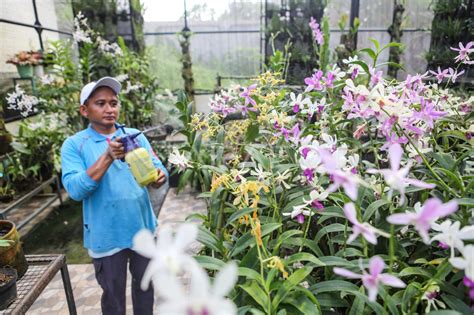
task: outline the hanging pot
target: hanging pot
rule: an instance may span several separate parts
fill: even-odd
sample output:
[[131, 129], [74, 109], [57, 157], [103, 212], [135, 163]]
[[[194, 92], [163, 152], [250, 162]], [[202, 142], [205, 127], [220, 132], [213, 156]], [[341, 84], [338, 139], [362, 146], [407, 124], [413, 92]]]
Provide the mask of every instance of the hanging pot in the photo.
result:
[[9, 246], [0, 246], [0, 267], [6, 266], [10, 266], [16, 269], [19, 278], [21, 278], [27, 270], [28, 266], [22, 247], [20, 240], [20, 236], [17, 230], [15, 225], [12, 221], [6, 220], [0, 220], [0, 240], [9, 241]]

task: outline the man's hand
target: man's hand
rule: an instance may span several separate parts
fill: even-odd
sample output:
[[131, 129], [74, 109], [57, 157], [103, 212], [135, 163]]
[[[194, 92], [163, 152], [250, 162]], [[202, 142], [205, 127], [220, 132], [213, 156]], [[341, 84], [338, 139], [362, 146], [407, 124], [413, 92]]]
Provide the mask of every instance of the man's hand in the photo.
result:
[[114, 160], [124, 158], [125, 155], [124, 148], [123, 144], [119, 141], [120, 139], [119, 137], [109, 142], [109, 145], [106, 152], [108, 156]]
[[157, 189], [161, 187], [166, 181], [166, 175], [161, 170], [157, 169], [158, 175], [158, 179], [150, 185], [154, 188]]

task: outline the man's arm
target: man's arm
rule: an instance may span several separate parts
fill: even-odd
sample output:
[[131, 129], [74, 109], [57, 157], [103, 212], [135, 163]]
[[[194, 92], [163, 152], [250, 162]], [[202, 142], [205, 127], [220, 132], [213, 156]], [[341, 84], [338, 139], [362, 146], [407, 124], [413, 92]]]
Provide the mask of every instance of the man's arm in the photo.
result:
[[72, 199], [77, 201], [81, 201], [95, 191], [98, 186], [98, 183], [113, 162], [114, 158], [122, 158], [124, 154], [123, 151], [123, 146], [118, 141], [112, 141], [107, 149], [92, 166], [87, 169], [85, 163], [81, 157], [79, 151], [74, 143], [71, 139], [66, 140], [61, 149], [62, 177], [63, 184], [66, 190]]
[[120, 159], [124, 157], [124, 149], [122, 144], [118, 140], [111, 141], [107, 149], [92, 166], [87, 169], [86, 173], [92, 179], [97, 182], [102, 178], [108, 169], [115, 159]]

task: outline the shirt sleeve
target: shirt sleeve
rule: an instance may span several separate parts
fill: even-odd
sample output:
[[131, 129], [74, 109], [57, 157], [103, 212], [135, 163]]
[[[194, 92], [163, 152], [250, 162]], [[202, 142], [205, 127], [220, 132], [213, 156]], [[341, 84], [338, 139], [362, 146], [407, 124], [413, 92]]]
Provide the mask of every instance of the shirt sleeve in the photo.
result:
[[139, 136], [141, 144], [150, 154], [152, 158], [153, 164], [165, 174], [167, 178], [169, 177], [169, 173], [152, 148], [149, 142], [146, 137], [142, 134]]
[[94, 192], [98, 186], [98, 183], [91, 178], [86, 172], [86, 166], [80, 154], [73, 141], [69, 137], [63, 144], [61, 149], [62, 181], [64, 186], [69, 195], [73, 200], [80, 201], [84, 199]]

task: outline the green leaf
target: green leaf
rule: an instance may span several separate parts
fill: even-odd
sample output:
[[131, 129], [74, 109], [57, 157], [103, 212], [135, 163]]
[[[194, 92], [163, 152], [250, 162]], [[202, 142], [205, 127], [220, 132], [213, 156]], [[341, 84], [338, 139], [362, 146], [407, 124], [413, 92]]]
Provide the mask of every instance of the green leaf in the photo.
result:
[[428, 279], [432, 278], [434, 276], [428, 272], [424, 269], [419, 267], [406, 267], [400, 272], [398, 276], [401, 277], [417, 275], [424, 277]]
[[321, 314], [320, 310], [319, 309], [307, 296], [303, 295], [297, 295], [296, 297], [292, 296], [291, 297], [287, 297], [284, 302], [289, 304], [296, 308], [297, 309], [303, 314], [309, 314], [316, 315]]
[[[346, 229], [345, 225], [339, 223], [336, 223], [329, 225], [319, 230], [314, 240], [318, 244], [321, 239], [321, 238], [327, 234], [334, 232], [341, 232], [345, 230]], [[329, 235], [328, 238], [330, 241]]]
[[376, 49], [377, 52], [381, 51], [380, 50], [380, 46], [379, 42], [375, 39], [373, 38], [369, 38], [369, 42], [370, 40], [374, 45]]
[[31, 154], [31, 152], [27, 147], [27, 146], [21, 143], [17, 142], [11, 142], [10, 144], [12, 148], [16, 151], [29, 155]]
[[261, 276], [258, 272], [253, 269], [245, 267], [239, 267], [238, 270], [238, 275], [241, 276], [245, 277], [250, 280], [254, 280], [258, 282], [263, 285], [262, 281]]
[[328, 280], [330, 281], [325, 281], [319, 282], [314, 285], [310, 287], [310, 291], [317, 295], [322, 293], [329, 292], [337, 292], [344, 291], [348, 292], [360, 290], [358, 286], [348, 281], [340, 280]]
[[[365, 306], [365, 304], [364, 300], [360, 297], [356, 297], [353, 303], [351, 309], [350, 307], [349, 315], [354, 315], [363, 314]], [[364, 292], [362, 287], [358, 290], [363, 294]]]
[[227, 221], [226, 225], [230, 225], [233, 222], [246, 214], [253, 212], [256, 209], [252, 208], [246, 208], [248, 207], [244, 208], [235, 212], [231, 215]]
[[469, 306], [464, 303], [463, 301], [456, 297], [455, 296], [446, 294], [441, 294], [441, 298], [450, 308], [463, 314], [472, 314], [472, 311]]
[[220, 270], [225, 264], [223, 261], [213, 257], [208, 256], [196, 255], [194, 257], [199, 264], [204, 268], [208, 269], [209, 270]]
[[432, 153], [431, 155], [442, 167], [446, 169], [451, 170], [455, 164], [455, 161], [450, 154], [441, 152], [435, 152], [437, 153]]
[[247, 128], [245, 139], [246, 143], [251, 143], [258, 137], [259, 133], [259, 126], [256, 124], [252, 124]]
[[313, 268], [307, 266], [299, 269], [295, 272], [287, 279], [283, 283], [278, 290], [275, 296], [272, 301], [272, 309], [278, 309], [278, 306], [283, 299], [290, 293], [293, 288], [304, 280], [311, 272]]
[[299, 262], [303, 261], [310, 262], [314, 263], [317, 266], [325, 266], [325, 264], [313, 255], [309, 253], [303, 253], [296, 253], [285, 259], [285, 262], [289, 265], [295, 262]]
[[270, 168], [270, 160], [266, 157], [258, 150], [255, 148], [250, 146], [246, 146], [245, 150], [260, 164], [263, 166], [264, 170], [269, 170]]
[[391, 201], [382, 199], [378, 200], [377, 200], [370, 204], [365, 210], [363, 214], [363, 221], [365, 222], [369, 221], [372, 217], [373, 214], [381, 207], [390, 203], [391, 203]]
[[[247, 232], [238, 239], [235, 245], [232, 249], [229, 254], [230, 257], [234, 257], [236, 255], [240, 253], [248, 247], [255, 242], [254, 236], [250, 233], [252, 232], [250, 231], [248, 232]], [[279, 223], [269, 223], [261, 226], [262, 234], [262, 238], [266, 235], [272, 232], [280, 227], [282, 225]]]
[[219, 253], [222, 253], [220, 247], [219, 241], [215, 235], [204, 227], [199, 225], [198, 229], [198, 233], [197, 240], [204, 245], [215, 251]]
[[240, 286], [252, 299], [260, 305], [267, 314], [269, 313], [268, 306], [269, 304], [267, 295], [263, 289], [258, 285], [256, 281], [251, 281]]
[[436, 311], [431, 311], [427, 314], [430, 315], [462, 315], [462, 313], [456, 311], [450, 310], [434, 310]]
[[359, 51], [367, 53], [370, 57], [372, 60], [376, 60], [377, 56], [376, 55], [376, 51], [375, 53], [372, 49], [368, 48], [364, 48], [366, 49], [362, 49]]
[[474, 199], [472, 198], [460, 198], [455, 200], [457, 201], [459, 205], [470, 206], [474, 206]]

